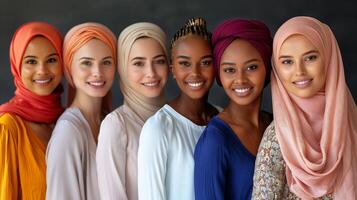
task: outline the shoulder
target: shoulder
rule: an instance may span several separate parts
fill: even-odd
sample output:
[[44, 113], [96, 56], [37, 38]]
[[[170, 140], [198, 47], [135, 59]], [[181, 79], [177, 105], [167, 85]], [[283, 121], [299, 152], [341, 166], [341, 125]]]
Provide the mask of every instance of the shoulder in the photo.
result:
[[23, 134], [27, 132], [25, 121], [20, 117], [14, 114], [9, 113], [5, 113], [0, 116], [0, 136], [2, 140], [4, 139], [8, 140], [9, 139], [17, 140], [20, 134]]
[[117, 130], [122, 128], [125, 126], [124, 115], [125, 117], [125, 112], [122, 106], [120, 107], [119, 107], [107, 115], [106, 116], [103, 120], [101, 124], [101, 129], [104, 125], [104, 127], [111, 128], [115, 130]]
[[49, 148], [55, 144], [62, 145], [75, 144], [82, 145], [86, 132], [88, 132], [89, 131], [85, 123], [83, 116], [80, 115], [79, 111], [74, 111], [76, 110], [69, 108], [71, 109], [66, 109], [66, 111], [62, 114], [58, 120], [52, 133], [52, 134], [48, 147]]
[[160, 109], [152, 116], [146, 121], [144, 125], [143, 130], [156, 130], [160, 131], [169, 130], [172, 128], [172, 124], [176, 121], [175, 118], [175, 114], [170, 110], [169, 109], [173, 109], [170, 107], [168, 110], [168, 105], [166, 105]]
[[[226, 138], [225, 130], [221, 128], [221, 123], [217, 117], [213, 117], [210, 121], [204, 130], [198, 141], [197, 146], [196, 144], [196, 149], [210, 149], [209, 151], [213, 150], [214, 149], [224, 149], [222, 148], [226, 146], [226, 142], [227, 136]], [[206, 151], [208, 150], [203, 150]]]

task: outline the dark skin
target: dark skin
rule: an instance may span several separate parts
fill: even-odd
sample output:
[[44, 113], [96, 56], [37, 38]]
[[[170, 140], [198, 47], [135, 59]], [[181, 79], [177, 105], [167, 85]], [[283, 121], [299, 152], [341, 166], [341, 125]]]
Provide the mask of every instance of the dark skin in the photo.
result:
[[[184, 116], [197, 125], [207, 125], [210, 119], [218, 113], [217, 109], [208, 103], [207, 100], [209, 90], [212, 85], [214, 79], [212, 50], [208, 41], [199, 36], [192, 35], [190, 36], [186, 36], [176, 41], [172, 50], [172, 63], [170, 67], [174, 77], [180, 89], [180, 95], [177, 97], [168, 104], [179, 113]], [[199, 84], [201, 86], [190, 86], [189, 83]]]
[[271, 114], [261, 111], [260, 110], [260, 97], [257, 101], [247, 106], [248, 105], [241, 106], [237, 104], [233, 101], [230, 101], [228, 106], [220, 113], [219, 112], [218, 117], [224, 121], [229, 124], [230, 128], [231, 128], [248, 151], [254, 155], [257, 155], [260, 142], [261, 142], [262, 137], [265, 130], [272, 120]]

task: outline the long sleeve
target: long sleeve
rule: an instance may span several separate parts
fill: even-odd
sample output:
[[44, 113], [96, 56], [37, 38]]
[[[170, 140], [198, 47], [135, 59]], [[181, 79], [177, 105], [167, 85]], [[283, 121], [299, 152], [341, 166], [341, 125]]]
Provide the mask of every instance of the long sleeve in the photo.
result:
[[195, 161], [194, 177], [195, 195], [195, 200], [225, 200], [226, 177], [227, 165], [225, 157], [225, 148], [224, 140], [221, 133], [219, 133], [217, 129], [213, 128], [207, 127], [204, 132], [201, 136], [196, 146], [194, 155]]
[[101, 125], [96, 155], [97, 171], [100, 195], [100, 198], [104, 200], [107, 199], [114, 199], [127, 200], [128, 198], [126, 186], [126, 172], [127, 154], [126, 152], [127, 136], [125, 132], [124, 121], [120, 120], [113, 115], [108, 115], [103, 121]]
[[83, 143], [80, 137], [80, 130], [69, 121], [65, 120], [59, 120], [52, 134], [52, 137], [48, 146], [46, 155], [47, 169], [47, 186], [46, 199], [51, 200], [55, 199], [58, 200], [62, 199], [65, 200], [69, 199], [74, 200], [87, 199], [85, 191], [85, 180], [82, 161]]
[[252, 199], [257, 200], [286, 199], [286, 187], [285, 166], [284, 162], [276, 136], [274, 127], [272, 123], [266, 130], [263, 137], [259, 148], [255, 165], [255, 171], [253, 181], [254, 182], [253, 189]]
[[160, 123], [164, 120], [160, 117], [155, 116], [150, 118], [145, 124], [143, 128], [140, 136], [140, 140], [138, 154], [138, 184], [139, 200], [167, 200], [165, 181], [166, 177], [166, 172], [168, 148], [167, 130], [172, 130], [172, 125]]
[[0, 124], [0, 200], [18, 199], [19, 188], [19, 184], [17, 170], [18, 167], [17, 162], [16, 144], [14, 139], [10, 131], [4, 125]]

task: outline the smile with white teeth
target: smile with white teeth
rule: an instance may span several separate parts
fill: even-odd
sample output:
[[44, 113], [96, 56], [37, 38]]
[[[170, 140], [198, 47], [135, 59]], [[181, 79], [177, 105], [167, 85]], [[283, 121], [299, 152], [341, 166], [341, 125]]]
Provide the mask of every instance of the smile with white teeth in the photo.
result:
[[304, 80], [294, 81], [293, 84], [298, 87], [301, 88], [308, 86], [312, 81], [312, 79], [306, 79]]
[[190, 87], [197, 88], [203, 85], [205, 83], [202, 81], [200, 82], [187, 82], [187, 83]]
[[36, 79], [32, 81], [38, 84], [46, 84], [50, 82], [51, 80], [52, 82], [52, 78], [47, 78], [49, 79]]
[[245, 96], [249, 94], [252, 89], [252, 87], [244, 87], [240, 88], [236, 88], [232, 90], [239, 96]]
[[154, 81], [152, 82], [141, 83], [145, 86], [150, 87], [155, 87], [159, 85], [159, 81]]
[[105, 81], [91, 81], [87, 83], [89, 84], [89, 85], [97, 87], [103, 86], [105, 83]]

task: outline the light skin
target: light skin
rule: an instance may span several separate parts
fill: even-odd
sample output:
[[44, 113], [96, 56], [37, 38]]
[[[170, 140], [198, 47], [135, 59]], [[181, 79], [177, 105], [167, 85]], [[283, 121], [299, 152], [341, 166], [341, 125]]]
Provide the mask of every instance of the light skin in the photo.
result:
[[326, 79], [326, 73], [324, 65], [323, 58], [321, 54], [315, 46], [304, 36], [296, 34], [289, 37], [285, 40], [281, 47], [276, 64], [275, 65], [276, 71], [286, 90], [290, 93], [298, 97], [305, 98], [309, 98], [315, 95], [324, 88]]
[[129, 54], [128, 64], [126, 72], [126, 76], [129, 86], [140, 94], [146, 97], [150, 98], [154, 98], [159, 96], [162, 92], [165, 85], [167, 81], [168, 75], [168, 64], [167, 59], [165, 53], [163, 49], [157, 40], [150, 38], [146, 37], [144, 38], [140, 38], [134, 42], [134, 43]]
[[[29, 43], [24, 53], [21, 64], [21, 78], [25, 88], [34, 93], [41, 96], [46, 96], [51, 94], [57, 87], [60, 84], [62, 76], [62, 64], [60, 60], [59, 56], [51, 42], [47, 38], [43, 37], [34, 37]], [[50, 138], [54, 125], [52, 124], [41, 123], [37, 123], [26, 121], [26, 123], [33, 133], [35, 133], [42, 143], [46, 146]]]
[[94, 139], [97, 141], [99, 131], [100, 123], [103, 117], [102, 108], [102, 99], [107, 94], [111, 87], [113, 82], [115, 71], [115, 61], [112, 55], [111, 49], [103, 42], [97, 39], [92, 39], [85, 44], [74, 53], [71, 65], [71, 73], [76, 92], [73, 102], [70, 107], [79, 109], [88, 122], [91, 128]]
[[228, 46], [221, 57], [220, 70], [220, 79], [223, 87], [230, 100], [228, 106], [217, 116], [230, 126], [244, 146], [254, 155], [257, 154], [260, 142], [264, 131], [270, 122], [269, 116], [265, 113], [260, 111], [261, 97], [264, 85], [266, 74], [266, 67], [260, 54], [248, 41], [240, 39], [236, 39]]
[[212, 85], [214, 80], [214, 74], [212, 50], [208, 41], [199, 36], [192, 35], [190, 36], [186, 36], [176, 41], [172, 50], [172, 63], [170, 68], [180, 90], [180, 95], [168, 104], [178, 112], [196, 124], [201, 125], [206, 125], [211, 117], [215, 114], [217, 114], [217, 110], [211, 105], [207, 101], [208, 92]]

